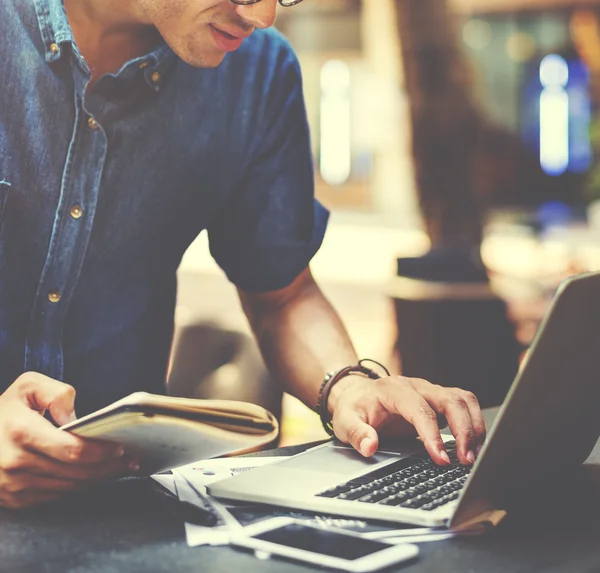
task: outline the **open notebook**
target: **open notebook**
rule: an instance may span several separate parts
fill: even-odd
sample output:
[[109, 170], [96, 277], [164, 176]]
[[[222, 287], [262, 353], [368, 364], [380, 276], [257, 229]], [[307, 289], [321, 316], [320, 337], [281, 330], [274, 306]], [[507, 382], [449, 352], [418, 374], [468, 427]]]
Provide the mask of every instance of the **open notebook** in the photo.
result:
[[61, 429], [84, 437], [120, 443], [124, 446], [127, 454], [135, 456], [140, 462], [140, 472], [150, 474], [180, 466], [197, 460], [225, 454], [235, 455], [256, 450], [272, 442], [277, 438], [279, 429], [277, 419], [268, 411], [257, 405], [243, 402], [223, 400], [203, 400], [162, 396], [139, 392], [130, 395], [106, 407], [61, 427]]

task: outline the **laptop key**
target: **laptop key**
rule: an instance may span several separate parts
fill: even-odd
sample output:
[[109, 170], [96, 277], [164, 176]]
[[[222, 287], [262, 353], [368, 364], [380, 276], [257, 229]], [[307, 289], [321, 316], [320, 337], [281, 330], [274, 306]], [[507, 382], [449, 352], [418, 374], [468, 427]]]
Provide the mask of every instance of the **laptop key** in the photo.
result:
[[434, 505], [436, 504], [432, 502], [421, 506], [420, 510], [430, 511], [434, 509], [439, 506]]
[[455, 467], [454, 472], [455, 474], [460, 475], [465, 475], [469, 474], [472, 469], [472, 466], [462, 465], [458, 465], [460, 466]]
[[365, 488], [365, 489], [361, 488], [357, 488], [349, 492], [338, 495], [336, 499], [350, 500], [354, 500], [364, 496], [369, 493], [369, 490]]
[[400, 484], [395, 484], [381, 489], [380, 491], [384, 492], [388, 495], [394, 495], [406, 490], [408, 487], [404, 485]]
[[392, 496], [388, 497], [379, 502], [381, 505], [396, 506], [400, 505], [408, 500], [410, 497], [405, 494], [399, 494]]
[[352, 490], [352, 487], [347, 485], [343, 485], [341, 486], [337, 486], [323, 492], [317, 495], [320, 497], [334, 498], [341, 494], [344, 494]]
[[420, 509], [427, 511], [430, 511], [442, 506], [449, 502], [451, 500], [447, 500], [437, 499], [428, 504], [423, 505]]
[[428, 465], [429, 465], [428, 462], [423, 462], [415, 464], [406, 470], [405, 469], [405, 473], [409, 475], [414, 475], [423, 471], [427, 469]]
[[432, 490], [427, 494], [434, 499], [439, 499], [450, 493], [453, 493], [449, 490], [450, 489], [446, 490], [442, 488], [437, 488], [433, 490]]
[[404, 508], [417, 509], [426, 503], [431, 502], [431, 499], [424, 496], [420, 496], [409, 500], [401, 504], [400, 507]]
[[449, 502], [458, 499], [459, 495], [460, 495], [459, 492], [455, 492], [451, 494], [437, 500], [435, 501], [440, 503], [440, 505], [444, 505]]
[[388, 492], [381, 491], [377, 491], [369, 494], [358, 499], [358, 501], [368, 503], [376, 503], [383, 499], [390, 497]]
[[452, 488], [448, 485], [445, 485], [440, 488], [439, 489], [439, 490], [443, 495], [447, 495], [453, 492]]
[[411, 488], [411, 491], [415, 492], [417, 495], [422, 494], [430, 490], [431, 489], [427, 486], [423, 484]]

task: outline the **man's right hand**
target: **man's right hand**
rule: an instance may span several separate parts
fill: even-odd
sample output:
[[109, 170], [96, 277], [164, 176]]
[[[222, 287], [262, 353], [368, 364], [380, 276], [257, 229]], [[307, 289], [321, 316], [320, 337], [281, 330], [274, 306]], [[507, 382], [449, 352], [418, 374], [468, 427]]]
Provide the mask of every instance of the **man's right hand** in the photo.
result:
[[123, 448], [113, 443], [85, 439], [59, 429], [43, 417], [47, 410], [57, 424], [62, 425], [75, 419], [74, 406], [75, 391], [73, 387], [37, 373], [24, 373], [0, 397], [0, 506], [14, 509], [27, 507], [56, 499], [67, 492], [82, 488], [87, 483], [114, 478], [133, 473], [136, 468], [136, 463], [124, 456]]

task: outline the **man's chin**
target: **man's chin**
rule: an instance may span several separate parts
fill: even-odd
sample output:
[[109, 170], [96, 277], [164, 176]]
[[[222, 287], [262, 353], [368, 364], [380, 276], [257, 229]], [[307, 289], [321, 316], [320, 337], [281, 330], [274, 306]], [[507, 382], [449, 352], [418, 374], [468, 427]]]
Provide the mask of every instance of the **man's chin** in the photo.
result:
[[222, 63], [225, 57], [226, 53], [219, 51], [212, 53], [178, 53], [178, 56], [186, 63], [197, 68], [216, 68]]

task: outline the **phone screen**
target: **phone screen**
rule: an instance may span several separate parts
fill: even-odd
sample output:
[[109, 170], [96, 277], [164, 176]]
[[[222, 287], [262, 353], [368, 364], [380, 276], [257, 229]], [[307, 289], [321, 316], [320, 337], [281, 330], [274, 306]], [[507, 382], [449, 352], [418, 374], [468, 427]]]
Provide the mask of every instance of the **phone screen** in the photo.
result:
[[364, 539], [357, 537], [352, 537], [332, 531], [305, 526], [301, 524], [291, 524], [252, 536], [260, 540], [324, 555], [349, 560], [355, 560], [372, 554], [390, 547], [390, 545], [374, 540]]

